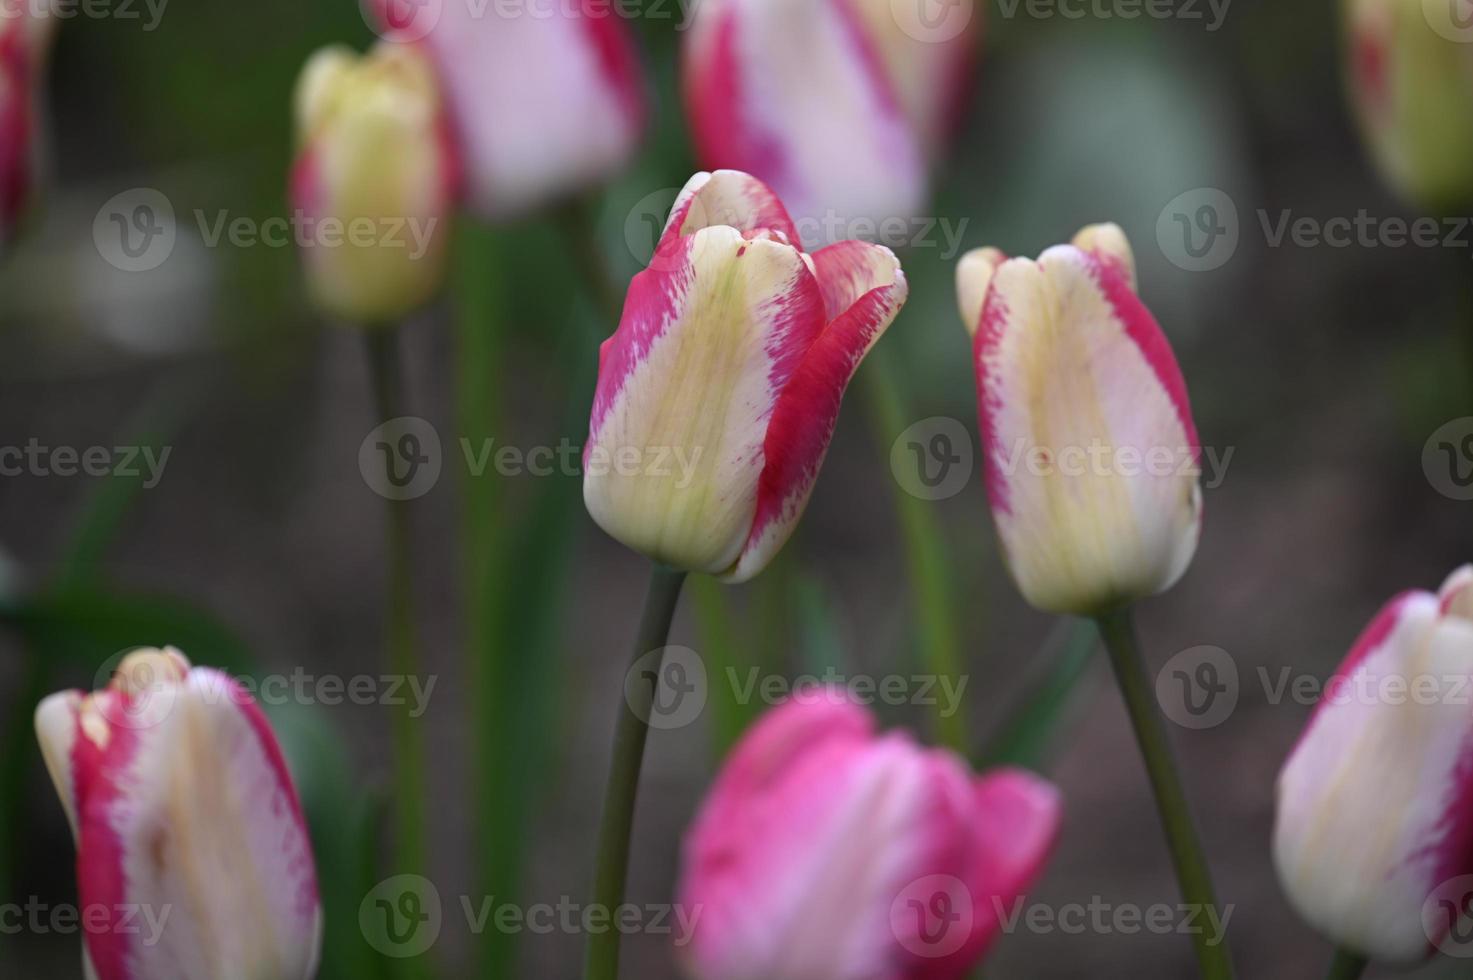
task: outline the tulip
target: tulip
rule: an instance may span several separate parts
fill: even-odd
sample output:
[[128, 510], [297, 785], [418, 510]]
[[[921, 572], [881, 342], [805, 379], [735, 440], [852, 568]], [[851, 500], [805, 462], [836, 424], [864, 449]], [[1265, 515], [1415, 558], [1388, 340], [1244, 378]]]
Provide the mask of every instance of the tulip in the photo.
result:
[[676, 202], [650, 266], [632, 280], [618, 330], [603, 345], [585, 460], [584, 498], [589, 512], [605, 531], [631, 548], [674, 568], [715, 574], [732, 583], [748, 580], [766, 566], [793, 531], [811, 493], [836, 422], [843, 392], [862, 359], [893, 320], [907, 297], [907, 282], [893, 253], [878, 245], [846, 241], [807, 255], [796, 246], [797, 232], [778, 198], [759, 180], [737, 171], [693, 176]]
[[1473, 678], [1473, 566], [1463, 566], [1449, 577], [1437, 594], [1410, 590], [1389, 602], [1362, 633], [1339, 668], [1278, 778], [1273, 854], [1279, 877], [1293, 905], [1306, 920], [1345, 948], [1372, 959], [1407, 965], [1427, 958], [1463, 910], [1463, 892], [1439, 908], [1439, 886], [1473, 873], [1473, 719], [1465, 692]]
[[797, 218], [804, 245], [811, 247], [850, 237], [891, 237], [885, 225], [908, 221], [926, 206], [929, 168], [957, 112], [976, 48], [977, 19], [970, 4], [954, 6], [963, 20], [937, 37], [929, 36], [907, 0], [709, 0], [695, 7], [683, 47], [683, 84], [688, 120], [702, 165], [747, 170], [771, 185]]
[[973, 344], [988, 495], [1009, 568], [1027, 601], [1045, 611], [1094, 615], [1165, 590], [1181, 577], [1195, 552], [1200, 526], [1199, 445], [1183, 378], [1167, 340], [1136, 293], [1133, 255], [1124, 234], [1114, 224], [1085, 228], [1071, 245], [1051, 247], [1036, 260], [1006, 258], [995, 249], [977, 249], [962, 258], [957, 271], [959, 305]]
[[312, 850], [297, 794], [268, 721], [241, 685], [220, 671], [192, 667], [176, 649], [134, 651], [125, 658], [106, 689], [88, 695], [74, 690], [50, 696], [36, 710], [40, 747], [77, 841], [78, 902], [84, 911], [86, 976], [102, 980], [197, 980], [206, 976], [239, 980], [306, 980], [317, 973], [322, 921]]
[[401, 0], [369, 0], [386, 37], [422, 37], [440, 72], [465, 164], [468, 205], [488, 220], [513, 216], [604, 181], [623, 168], [637, 148], [645, 117], [641, 70], [630, 30], [610, 4], [516, 0], [481, 4], [459, 0], [411, 5]]
[[1473, 53], [1469, 49], [1473, 31], [1458, 21], [1464, 10], [1462, 0], [1427, 3], [1422, 0], [1342, 0], [1346, 29], [1348, 87], [1355, 113], [1378, 169], [1396, 192], [1416, 204], [1435, 210], [1457, 209], [1473, 204]]
[[38, 152], [37, 122], [41, 69], [54, 25], [49, 9], [30, 0], [0, 0], [0, 247], [10, 240], [31, 193]]
[[773, 709], [743, 736], [724, 765], [685, 842], [679, 902], [691, 924], [691, 934], [679, 937], [689, 973], [700, 980], [947, 980], [965, 975], [1000, 931], [1000, 922], [1038, 875], [1054, 844], [1060, 821], [1060, 795], [1048, 782], [1020, 770], [999, 770], [975, 777], [961, 758], [946, 750], [922, 748], [904, 731], [877, 735], [872, 716], [835, 689], [809, 691]]
[[440, 288], [445, 277], [450, 218], [456, 187], [456, 165], [431, 62], [417, 47], [384, 42], [362, 58], [344, 47], [325, 48], [310, 59], [299, 78], [296, 99], [300, 149], [291, 180], [292, 197], [303, 224], [299, 234], [311, 297], [326, 314], [361, 323], [391, 323], [429, 301]]

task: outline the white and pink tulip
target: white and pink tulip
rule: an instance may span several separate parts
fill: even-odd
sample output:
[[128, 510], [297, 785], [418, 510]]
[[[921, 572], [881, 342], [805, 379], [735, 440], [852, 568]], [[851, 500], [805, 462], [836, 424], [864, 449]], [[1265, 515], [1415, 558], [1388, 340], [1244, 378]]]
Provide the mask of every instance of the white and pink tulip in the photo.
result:
[[877, 237], [886, 222], [908, 221], [923, 209], [929, 193], [928, 171], [958, 113], [977, 47], [976, 5], [961, 4], [967, 19], [937, 39], [902, 17], [906, 0], [707, 0], [696, 7], [683, 51], [683, 84], [689, 124], [702, 166], [748, 171], [772, 186], [794, 214], [805, 247], [814, 247], [850, 237]]
[[483, 218], [497, 219], [518, 215], [611, 178], [627, 164], [639, 146], [646, 115], [642, 73], [631, 31], [613, 5], [592, 0], [544, 4], [479, 3], [454, 0], [431, 4], [407, 4], [400, 0], [370, 0], [385, 36], [422, 39], [437, 66], [464, 162], [468, 207]]
[[849, 240], [808, 255], [798, 247], [795, 226], [773, 191], [746, 173], [721, 171], [693, 176], [677, 200], [651, 263], [631, 281], [618, 330], [603, 345], [585, 460], [584, 496], [589, 512], [607, 533], [633, 549], [675, 567], [744, 582], [765, 567], [790, 536], [806, 507], [836, 423], [843, 392], [862, 359], [894, 319], [907, 297], [907, 284], [896, 257], [884, 247]]
[[1007, 258], [996, 249], [978, 249], [964, 256], [957, 269], [959, 307], [973, 344], [987, 492], [1008, 565], [1024, 597], [1039, 610], [1092, 615], [1165, 590], [1182, 576], [1196, 551], [1201, 517], [1200, 447], [1182, 374], [1166, 337], [1136, 293], [1133, 255], [1124, 234], [1114, 224], [1084, 228], [1072, 243], [1047, 249], [1038, 259]]
[[[1473, 874], [1473, 719], [1465, 693], [1473, 678], [1473, 566], [1463, 566], [1449, 577], [1438, 593], [1411, 590], [1392, 599], [1369, 624], [1325, 688], [1323, 698], [1279, 775], [1273, 851], [1279, 878], [1293, 905], [1307, 921], [1340, 945], [1373, 960], [1410, 965], [1429, 957], [1464, 909], [1468, 882], [1456, 880]], [[1447, 907], [1439, 907], [1440, 885], [1459, 884]]]
[[83, 934], [87, 976], [99, 980], [194, 980], [206, 976], [247, 980], [309, 980], [317, 973], [322, 921], [312, 849], [296, 790], [268, 721], [243, 687], [223, 672], [192, 666], [177, 650], [138, 650], [125, 657], [107, 688], [90, 694], [72, 690], [48, 697], [37, 710], [36, 726], [43, 754], [76, 839], [79, 906], [91, 917]]
[[1061, 814], [1060, 795], [1050, 783], [1020, 770], [1000, 770], [977, 776], [951, 751], [922, 748], [906, 732], [877, 733], [871, 715], [836, 690], [810, 691], [772, 710], [749, 731], [730, 754], [687, 837], [678, 900], [692, 926], [682, 953], [691, 976], [703, 980], [749, 980], [760, 977], [811, 980], [952, 980], [966, 975], [1000, 932], [999, 910], [1008, 911], [1039, 875], [1056, 839]]
[[312, 299], [328, 315], [360, 323], [390, 324], [433, 299], [446, 275], [451, 220], [458, 187], [458, 168], [432, 66], [422, 50], [414, 46], [382, 42], [365, 56], [339, 45], [321, 50], [304, 66], [296, 92], [299, 152], [291, 177], [291, 201], [306, 219], [300, 250]]

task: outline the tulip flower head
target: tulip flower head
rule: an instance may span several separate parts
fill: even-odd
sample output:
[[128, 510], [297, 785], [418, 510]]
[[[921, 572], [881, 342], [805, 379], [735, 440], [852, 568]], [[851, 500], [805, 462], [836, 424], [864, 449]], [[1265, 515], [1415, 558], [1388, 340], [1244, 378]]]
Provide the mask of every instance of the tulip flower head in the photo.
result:
[[301, 234], [303, 258], [311, 297], [326, 314], [359, 323], [392, 323], [432, 299], [445, 277], [450, 218], [457, 185], [456, 163], [432, 66], [424, 52], [415, 46], [383, 43], [363, 57], [341, 46], [324, 49], [310, 59], [299, 78], [296, 100], [300, 150], [290, 185], [295, 206], [307, 223]]
[[942, 30], [927, 32], [907, 0], [707, 0], [695, 7], [683, 51], [683, 80], [687, 113], [701, 163], [751, 172], [772, 186], [794, 214], [807, 248], [850, 237], [875, 237], [887, 222], [911, 220], [926, 204], [929, 166], [955, 118], [973, 61], [979, 24], [974, 4], [950, 5], [961, 19], [942, 21]]
[[584, 496], [589, 512], [605, 531], [633, 549], [674, 567], [744, 582], [763, 569], [790, 536], [808, 501], [834, 429], [844, 390], [861, 360], [894, 319], [907, 296], [907, 284], [895, 256], [885, 247], [846, 241], [808, 255], [798, 248], [795, 228], [779, 200], [764, 184], [741, 172], [721, 171], [693, 176], [676, 202], [650, 266], [631, 281], [618, 330], [601, 347], [599, 375], [585, 456]]
[[107, 688], [91, 694], [71, 690], [48, 697], [37, 710], [36, 727], [43, 754], [76, 838], [79, 907], [106, 910], [109, 919], [85, 927], [86, 976], [104, 980], [196, 980], [206, 976], [245, 980], [310, 980], [317, 971], [322, 922], [312, 850], [298, 798], [270, 725], [246, 691], [227, 674], [195, 667], [173, 649], [136, 651], [125, 657]]
[[1093, 615], [1168, 589], [1186, 571], [1197, 545], [1201, 512], [1199, 444], [1183, 378], [1167, 339], [1136, 293], [1133, 255], [1124, 234], [1112, 224], [1083, 229], [1071, 244], [1050, 248], [1037, 259], [1007, 258], [996, 249], [978, 249], [964, 256], [957, 269], [959, 307], [973, 343], [987, 491], [1006, 559], [1021, 592], [1034, 607], [1051, 612]]
[[1428, 3], [1423, 0], [1341, 0], [1345, 18], [1349, 89], [1353, 107], [1378, 169], [1396, 192], [1422, 207], [1448, 211], [1473, 205], [1473, 33], [1469, 28], [1467, 0]]
[[1462, 892], [1445, 908], [1438, 906], [1439, 887], [1473, 873], [1473, 719], [1465, 693], [1473, 679], [1473, 565], [1454, 571], [1437, 594], [1412, 590], [1390, 601], [1363, 632], [1329, 684], [1318, 707], [1279, 775], [1273, 853], [1280, 880], [1293, 905], [1306, 920], [1339, 944], [1373, 960], [1410, 965], [1428, 957], [1465, 910]]
[[498, 219], [516, 215], [609, 179], [627, 163], [638, 146], [645, 115], [640, 65], [630, 29], [612, 5], [583, 0], [553, 4], [453, 2], [408, 5], [401, 0], [369, 0], [385, 38], [422, 38], [440, 74], [464, 163], [468, 206], [483, 218]]
[[870, 714], [836, 690], [808, 691], [771, 711], [746, 733], [727, 759], [686, 840], [678, 901], [694, 925], [682, 948], [689, 974], [701, 980], [948, 980], [966, 975], [999, 932], [998, 910], [1009, 908], [1038, 876], [1056, 838], [1060, 817], [1060, 795], [1044, 780], [1019, 770], [998, 770], [977, 777], [950, 751], [922, 748], [903, 732], [878, 734]]
[[41, 69], [55, 22], [47, 8], [25, 0], [0, 0], [0, 248], [9, 241], [31, 193], [38, 152], [37, 120]]

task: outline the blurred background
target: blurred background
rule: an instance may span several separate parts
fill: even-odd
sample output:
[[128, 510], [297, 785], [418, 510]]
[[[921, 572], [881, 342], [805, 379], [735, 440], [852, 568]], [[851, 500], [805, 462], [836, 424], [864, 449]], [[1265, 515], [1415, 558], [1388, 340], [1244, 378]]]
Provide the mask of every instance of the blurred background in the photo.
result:
[[[1356, 134], [1343, 86], [1337, 6], [1242, 0], [1163, 18], [1030, 16], [1027, 6], [987, 2], [985, 40], [963, 127], [937, 182], [937, 232], [903, 254], [912, 297], [881, 347], [891, 383], [857, 378], [805, 521], [776, 566], [747, 587], [689, 589], [671, 639], [700, 653], [713, 679], [705, 709], [680, 728], [652, 733], [637, 824], [630, 901], [669, 902], [681, 836], [735, 731], [761, 704], [735, 704], [721, 666], [786, 678], [827, 670], [869, 678], [922, 671], [926, 605], [954, 621], [963, 710], [938, 726], [925, 704], [878, 705], [885, 723], [961, 734], [975, 759], [1026, 760], [1060, 783], [1067, 802], [1062, 844], [1030, 903], [1176, 903], [1177, 894], [1135, 746], [1105, 663], [1022, 602], [999, 563], [978, 472], [925, 501], [893, 448], [900, 429], [953, 418], [975, 439], [975, 389], [950, 277], [962, 249], [988, 244], [1031, 255], [1093, 221], [1116, 220], [1135, 243], [1142, 295], [1179, 351], [1202, 437], [1228, 464], [1207, 492], [1202, 548], [1183, 582], [1139, 611], [1149, 664], [1204, 645], [1226, 650], [1239, 675], [1236, 707], [1214, 727], [1171, 727], [1245, 978], [1315, 976], [1330, 949], [1288, 909], [1268, 860], [1275, 774], [1312, 707], [1272, 693], [1283, 674], [1325, 678], [1380, 603], [1404, 587], [1431, 588], [1469, 555], [1469, 506], [1425, 465], [1434, 432], [1473, 413], [1473, 231], [1429, 247], [1277, 240], [1281, 218], [1417, 218], [1377, 177]], [[353, 1], [166, 5], [159, 16], [75, 16], [60, 24], [49, 72], [43, 199], [0, 263], [0, 446], [169, 450], [162, 470], [137, 476], [0, 476], [0, 902], [74, 902], [73, 847], [30, 731], [30, 711], [43, 692], [98, 685], [98, 673], [119, 649], [168, 643], [243, 674], [349, 678], [383, 674], [384, 502], [360, 473], [359, 448], [376, 424], [361, 337], [320, 321], [307, 305], [293, 248], [210, 239], [221, 216], [259, 221], [288, 213], [292, 85], [307, 54], [332, 41], [365, 48], [374, 37]], [[577, 477], [471, 473], [460, 439], [524, 448], [583, 443], [597, 337], [613, 329], [584, 291], [560, 211], [494, 227], [458, 227], [452, 290], [404, 330], [407, 405], [438, 432], [444, 465], [438, 482], [409, 506], [423, 668], [435, 681], [418, 722], [428, 743], [433, 882], [446, 910], [431, 959], [443, 977], [470, 976], [482, 943], [498, 947], [500, 977], [575, 977], [582, 935], [475, 936], [460, 900], [480, 901], [479, 855], [488, 855], [504, 902], [585, 901], [613, 717], [643, 588], [643, 562], [601, 533], [582, 510]], [[358, 925], [361, 898], [393, 869], [382, 864], [391, 707], [326, 697], [318, 693], [269, 705], [315, 827], [329, 925], [323, 978], [381, 976], [389, 965]], [[654, 116], [637, 162], [581, 209], [620, 288], [650, 255], [651, 229], [696, 166], [675, 89], [677, 20], [636, 20]], [[1193, 976], [1192, 948], [1184, 935], [1020, 931], [999, 939], [988, 978]], [[114, 196], [142, 188], [168, 200], [176, 238], [166, 261], [142, 272], [119, 269], [93, 235]], [[26, 929], [0, 936], [0, 970], [17, 977], [79, 975], [78, 936]], [[498, 321], [498, 369], [479, 392], [499, 405], [496, 422], [475, 415], [463, 382], [465, 320]], [[1207, 257], [1187, 253], [1176, 217], [1226, 199], [1236, 211]], [[656, 980], [678, 976], [669, 935], [626, 940], [626, 975]], [[497, 571], [467, 577], [479, 513], [497, 523]], [[488, 777], [472, 740], [493, 741], [493, 820], [472, 805]], [[905, 521], [927, 528], [940, 551], [907, 547]], [[491, 680], [473, 681], [475, 657], [494, 658]], [[1448, 960], [1416, 976], [1466, 975]]]

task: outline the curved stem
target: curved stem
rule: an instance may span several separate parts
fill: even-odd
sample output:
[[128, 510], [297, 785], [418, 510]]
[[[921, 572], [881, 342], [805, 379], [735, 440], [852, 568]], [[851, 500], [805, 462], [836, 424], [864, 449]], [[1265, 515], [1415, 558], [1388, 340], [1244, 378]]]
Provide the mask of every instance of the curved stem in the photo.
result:
[[[594, 887], [594, 908], [605, 910], [605, 921], [612, 924], [617, 906], [622, 903], [626, 884], [630, 841], [640, 772], [658, 680], [645, 684], [624, 684], [612, 749], [612, 757], [603, 811]], [[630, 660], [630, 668], [648, 653], [664, 648], [686, 573], [657, 564], [652, 571], [639, 631]], [[620, 931], [611, 927], [602, 932], [589, 932], [584, 980], [617, 980]], [[660, 664], [653, 665], [657, 679]]]
[[[1210, 872], [1189, 808], [1155, 698], [1155, 694], [1144, 668], [1129, 606], [1095, 618], [1110, 657], [1150, 779], [1183, 898], [1198, 912], [1216, 908]], [[1209, 980], [1228, 980], [1233, 976], [1230, 956], [1225, 942], [1215, 942], [1204, 930], [1192, 934], [1201, 975]]]
[[1369, 961], [1345, 948], [1338, 948], [1326, 975], [1326, 980], [1357, 980], [1367, 967]]
[[[408, 705], [394, 713], [393, 727], [395, 824], [397, 873], [423, 874], [428, 870], [425, 837], [424, 808], [425, 799], [422, 734], [418, 721], [410, 715], [412, 707]], [[387, 615], [386, 626], [390, 671], [401, 678], [417, 675], [416, 639], [414, 633], [408, 500], [386, 500]], [[402, 415], [402, 396], [400, 388], [397, 327], [377, 326], [366, 328], [378, 425]]]

